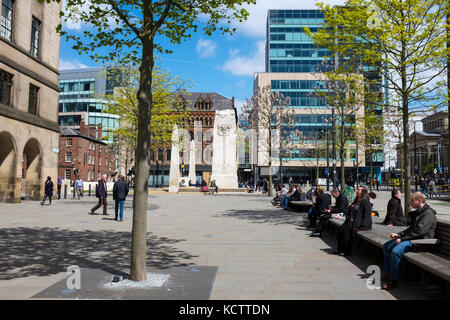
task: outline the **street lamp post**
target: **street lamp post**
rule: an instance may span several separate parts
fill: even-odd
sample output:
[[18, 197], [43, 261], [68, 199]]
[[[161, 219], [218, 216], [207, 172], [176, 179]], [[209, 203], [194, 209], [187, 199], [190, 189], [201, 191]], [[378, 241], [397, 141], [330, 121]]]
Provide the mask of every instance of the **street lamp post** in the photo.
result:
[[329, 161], [329, 130], [328, 125], [326, 131], [327, 149], [327, 178], [326, 176], [327, 182], [327, 191], [329, 191], [329, 172], [330, 168]]
[[418, 169], [417, 154], [416, 137], [416, 121], [414, 121], [414, 165], [415, 187], [415, 191], [419, 190], [418, 189], [418, 184], [417, 177]]
[[332, 108], [332, 144], [333, 164], [333, 188], [334, 188], [338, 187], [336, 185], [336, 136], [335, 117], [335, 110], [333, 105]]
[[358, 137], [356, 137], [356, 187], [360, 186], [359, 185], [359, 166], [358, 149]]

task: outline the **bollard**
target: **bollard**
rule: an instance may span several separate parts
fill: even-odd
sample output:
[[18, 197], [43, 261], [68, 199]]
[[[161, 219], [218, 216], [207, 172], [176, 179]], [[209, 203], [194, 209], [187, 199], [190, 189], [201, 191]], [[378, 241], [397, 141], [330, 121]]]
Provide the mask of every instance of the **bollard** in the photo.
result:
[[76, 195], [76, 191], [75, 184], [73, 186], [73, 199], [75, 199]]
[[88, 194], [90, 198], [91, 195], [91, 184], [89, 184], [89, 189]]
[[67, 199], [67, 185], [64, 185], [64, 199]]

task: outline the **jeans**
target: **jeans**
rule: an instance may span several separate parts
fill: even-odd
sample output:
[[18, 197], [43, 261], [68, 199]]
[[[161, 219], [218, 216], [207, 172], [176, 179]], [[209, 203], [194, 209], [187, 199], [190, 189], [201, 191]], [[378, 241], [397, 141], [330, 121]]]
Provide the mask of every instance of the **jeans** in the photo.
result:
[[115, 219], [119, 218], [118, 217], [118, 211], [120, 205], [120, 220], [123, 220], [123, 213], [125, 200], [120, 200], [116, 199], [115, 202]]
[[428, 188], [423, 188], [422, 191], [423, 194], [427, 197], [428, 197]]
[[290, 196], [285, 196], [283, 200], [285, 210], [286, 208], [287, 210], [288, 204], [288, 203], [291, 198]]
[[384, 259], [384, 263], [385, 273], [389, 276], [391, 280], [398, 280], [400, 276], [402, 257], [404, 253], [412, 249], [412, 245], [410, 241], [403, 241], [396, 245], [394, 239], [385, 243], [383, 247]]

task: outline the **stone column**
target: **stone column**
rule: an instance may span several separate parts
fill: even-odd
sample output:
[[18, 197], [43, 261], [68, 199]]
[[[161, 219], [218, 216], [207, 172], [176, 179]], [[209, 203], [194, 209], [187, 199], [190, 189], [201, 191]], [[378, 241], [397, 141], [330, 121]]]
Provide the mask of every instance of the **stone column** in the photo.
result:
[[195, 142], [195, 138], [193, 141], [192, 139], [190, 144], [189, 161], [189, 170], [188, 181], [191, 180], [194, 185], [196, 181], [196, 166], [195, 161], [196, 153]]
[[172, 134], [172, 142], [171, 157], [169, 177], [169, 192], [178, 192], [179, 187], [180, 175], [179, 167], [180, 163], [179, 154], [178, 128], [175, 124]]
[[211, 179], [215, 181], [220, 191], [221, 188], [234, 189], [238, 189], [237, 180], [236, 130], [235, 114], [234, 110], [218, 110], [215, 114], [213, 148], [212, 174]]

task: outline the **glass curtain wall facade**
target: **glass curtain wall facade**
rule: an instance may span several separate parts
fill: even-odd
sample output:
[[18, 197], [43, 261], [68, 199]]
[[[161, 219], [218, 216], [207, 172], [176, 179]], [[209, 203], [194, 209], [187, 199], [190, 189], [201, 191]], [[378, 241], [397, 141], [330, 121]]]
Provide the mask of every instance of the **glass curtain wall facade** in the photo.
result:
[[[307, 26], [313, 34], [317, 32], [324, 21], [324, 13], [318, 10], [269, 10], [267, 20], [266, 63], [266, 73], [318, 73], [324, 71], [324, 57], [332, 55], [329, 50], [315, 46], [312, 40], [303, 29]], [[288, 134], [293, 131], [311, 139], [325, 138], [324, 130], [331, 126], [330, 122], [331, 116], [326, 109], [327, 102], [323, 97], [319, 97], [315, 94], [317, 89], [325, 85], [313, 77], [309, 80], [294, 80], [287, 75], [286, 80], [270, 80], [272, 91], [278, 91], [285, 97], [289, 97], [291, 107], [301, 112], [295, 115], [295, 126], [287, 129]], [[283, 158], [283, 165], [289, 166], [291, 161], [315, 161], [314, 150], [310, 148], [295, 150], [289, 158]], [[298, 135], [291, 134], [291, 142], [300, 142]], [[312, 114], [305, 114], [300, 110], [317, 110]]]
[[[291, 106], [295, 112], [295, 127], [287, 129], [288, 134], [296, 132], [307, 138], [302, 141], [308, 145], [308, 139], [321, 139], [324, 143], [328, 132], [329, 143], [330, 161], [332, 161], [331, 148], [331, 111], [327, 106], [326, 100], [322, 97], [318, 97], [316, 91], [326, 86], [319, 79], [318, 74], [325, 72], [328, 64], [324, 62], [324, 56], [331, 57], [333, 53], [325, 48], [315, 46], [312, 39], [303, 31], [307, 26], [313, 34], [319, 30], [324, 22], [324, 13], [318, 10], [268, 10], [266, 32], [265, 73], [255, 74], [255, 86], [271, 84], [272, 91], [277, 91], [285, 97], [289, 97]], [[292, 152], [289, 158], [283, 158], [283, 176], [300, 176], [301, 180], [309, 179], [313, 180], [314, 172], [313, 167], [317, 160], [313, 145], [305, 146]], [[364, 150], [359, 145], [360, 151], [358, 157], [361, 168], [360, 172], [364, 172], [368, 161], [372, 163], [378, 176], [382, 164], [383, 151], [373, 153], [372, 159], [364, 158]], [[354, 165], [357, 156], [355, 143], [351, 141], [345, 155], [346, 167], [346, 174], [355, 171]], [[326, 158], [320, 157], [320, 177], [324, 178], [326, 170]], [[364, 66], [367, 78], [376, 78], [380, 81], [379, 75], [373, 73], [370, 67]], [[381, 115], [382, 111], [380, 107], [367, 105], [366, 108], [374, 109], [376, 113]], [[385, 99], [388, 100], [388, 92], [385, 92]], [[336, 161], [340, 161], [338, 151]], [[272, 161], [280, 161], [274, 157]], [[291, 134], [291, 141], [295, 135]]]
[[113, 87], [118, 86], [116, 83], [109, 83], [114, 80], [105, 79], [108, 72], [111, 72], [109, 68], [99, 67], [101, 68], [91, 68], [72, 70], [61, 70], [59, 84], [60, 91], [59, 110], [59, 125], [79, 129], [81, 119], [84, 118], [86, 125], [95, 125], [102, 124], [103, 139], [108, 143], [112, 142], [112, 136], [111, 131], [119, 128], [119, 116], [107, 113], [107, 106], [101, 97], [106, 94], [112, 94]]

